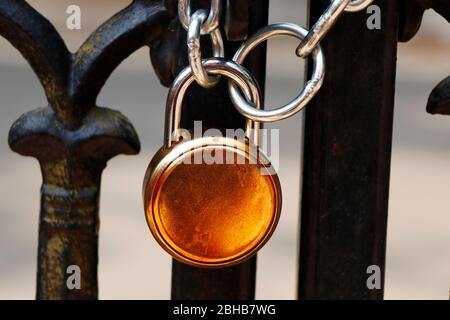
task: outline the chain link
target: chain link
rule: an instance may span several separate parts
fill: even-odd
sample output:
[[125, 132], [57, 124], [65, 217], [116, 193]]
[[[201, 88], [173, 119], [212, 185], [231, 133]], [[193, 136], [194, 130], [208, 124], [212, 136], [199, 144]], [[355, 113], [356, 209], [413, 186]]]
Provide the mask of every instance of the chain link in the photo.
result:
[[[220, 22], [221, 8], [221, 0], [211, 0], [211, 6], [209, 12], [208, 18], [204, 23], [201, 28], [201, 34], [204, 35], [212, 32], [219, 27]], [[191, 17], [191, 11], [190, 0], [179, 0], [178, 10], [179, 20], [186, 31], [187, 29], [188, 31]]]
[[353, 12], [359, 11], [367, 7], [374, 0], [333, 0], [329, 6], [310, 30], [308, 34], [298, 47], [296, 51], [297, 57], [306, 58], [331, 29], [335, 24], [344, 11]]
[[[344, 12], [356, 12], [364, 9], [371, 4], [374, 0], [332, 0], [328, 7], [309, 31], [295, 24], [283, 23], [266, 26], [258, 31], [244, 42], [238, 50], [233, 58], [236, 63], [233, 67], [235, 72], [249, 72], [241, 66], [250, 51], [264, 41], [276, 36], [286, 35], [295, 37], [302, 40], [295, 53], [302, 58], [312, 57], [313, 65], [312, 77], [305, 85], [297, 97], [286, 105], [276, 109], [268, 110], [262, 110], [248, 99], [244, 98], [236, 85], [233, 81], [229, 81], [229, 89], [231, 100], [239, 112], [257, 126], [259, 122], [272, 122], [282, 120], [292, 116], [304, 108], [319, 91], [323, 83], [325, 75], [325, 58], [320, 45], [321, 41], [331, 29]], [[212, 67], [213, 63], [207, 64], [212, 59], [202, 60], [200, 40], [201, 35], [209, 34], [211, 38], [214, 57], [224, 57], [224, 47], [219, 25], [221, 0], [211, 0], [211, 7], [209, 13], [205, 10], [199, 9], [191, 16], [190, 0], [180, 0], [178, 8], [180, 22], [188, 32], [188, 53], [190, 68], [193, 77], [199, 85], [205, 88], [210, 88], [216, 85], [219, 80], [218, 74], [223, 74]], [[235, 69], [236, 65], [242, 67]], [[243, 75], [243, 79], [249, 78]], [[215, 63], [216, 67], [221, 64]]]
[[[292, 116], [304, 108], [319, 91], [323, 83], [325, 72], [325, 57], [319, 44], [314, 49], [311, 55], [313, 62], [313, 67], [312, 78], [307, 83], [296, 98], [286, 105], [276, 109], [268, 110], [256, 109], [253, 105], [248, 103], [242, 96], [234, 83], [229, 82], [229, 88], [230, 96], [234, 105], [240, 113], [249, 119], [259, 122], [273, 122], [282, 120]], [[261, 43], [273, 37], [285, 35], [295, 37], [301, 41], [309, 31], [295, 24], [285, 23], [280, 23], [267, 26], [259, 30], [244, 43], [240, 47], [233, 58], [238, 64], [242, 64], [249, 52]]]
[[189, 64], [192, 70], [194, 78], [199, 85], [205, 88], [212, 88], [220, 81], [220, 76], [209, 76], [203, 66], [202, 61], [201, 44], [200, 39], [201, 35], [210, 35], [214, 58], [224, 58], [224, 48], [223, 41], [219, 26], [220, 18], [220, 10], [221, 0], [212, 0], [209, 15], [206, 10], [200, 9], [191, 14], [190, 0], [180, 0], [178, 7], [179, 19], [184, 28], [187, 30], [187, 43]]
[[374, 0], [352, 0], [345, 10], [347, 12], [358, 12], [368, 7]]
[[[201, 27], [207, 18], [207, 13], [205, 10], [199, 9], [191, 17], [188, 32], [187, 42], [189, 63], [196, 81], [199, 85], [205, 88], [210, 88], [216, 85], [219, 81], [221, 77], [209, 77], [203, 66], [202, 61], [200, 38], [200, 31]], [[223, 58], [225, 54], [224, 49], [223, 41], [220, 30], [217, 28], [209, 34], [211, 39], [214, 57], [219, 57]]]

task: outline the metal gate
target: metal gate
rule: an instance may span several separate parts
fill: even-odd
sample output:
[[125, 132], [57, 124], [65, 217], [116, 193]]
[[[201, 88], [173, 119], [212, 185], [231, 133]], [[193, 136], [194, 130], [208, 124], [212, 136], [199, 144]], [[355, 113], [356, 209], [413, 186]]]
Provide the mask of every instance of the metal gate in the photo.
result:
[[[97, 29], [75, 54], [70, 53], [52, 24], [23, 0], [0, 0], [0, 34], [15, 46], [28, 62], [44, 87], [49, 107], [32, 110], [20, 117], [10, 129], [9, 143], [12, 150], [26, 156], [33, 156], [39, 160], [43, 178], [40, 213], [37, 284], [37, 299], [96, 299], [98, 294], [97, 273], [98, 253], [99, 197], [101, 174], [108, 160], [119, 154], [137, 154], [140, 149], [140, 142], [132, 124], [118, 112], [96, 106], [97, 95], [115, 68], [132, 53], [143, 46], [150, 47], [151, 61], [162, 84], [169, 86], [178, 72], [188, 64], [184, 39], [186, 35], [177, 18], [177, 0], [136, 0]], [[301, 216], [301, 228], [298, 294], [300, 299], [383, 299], [383, 290], [369, 290], [365, 284], [367, 275], [363, 272], [369, 265], [380, 265], [384, 274], [394, 99], [397, 42], [410, 40], [418, 30], [424, 10], [432, 8], [450, 20], [450, 7], [447, 0], [377, 0], [373, 3], [380, 7], [382, 28], [373, 32], [363, 27], [366, 17], [363, 13], [344, 16], [322, 43], [329, 70], [323, 88], [306, 112], [306, 118]], [[254, 299], [255, 291], [256, 261], [255, 257], [237, 266], [215, 270], [195, 268], [174, 261], [172, 271], [172, 299]], [[195, 87], [188, 95], [182, 121], [185, 128], [191, 128], [195, 119], [203, 119], [203, 126], [223, 129], [244, 127], [246, 121], [231, 106], [226, 85], [222, 82], [217, 88], [205, 90]], [[230, 0], [223, 1], [225, 16], [222, 23], [226, 36], [226, 56], [230, 57], [243, 40], [268, 22], [269, 0]], [[450, 114], [450, 78], [438, 86], [432, 94], [427, 109], [430, 113]], [[262, 44], [247, 61], [246, 65], [264, 89], [266, 48]], [[68, 290], [66, 284], [66, 267], [77, 264], [82, 270], [82, 290]], [[331, 1], [310, 0], [310, 19], [315, 22]], [[195, 5], [208, 7], [210, 1], [198, 0]], [[282, 1], [273, 1], [271, 5], [283, 5]]]

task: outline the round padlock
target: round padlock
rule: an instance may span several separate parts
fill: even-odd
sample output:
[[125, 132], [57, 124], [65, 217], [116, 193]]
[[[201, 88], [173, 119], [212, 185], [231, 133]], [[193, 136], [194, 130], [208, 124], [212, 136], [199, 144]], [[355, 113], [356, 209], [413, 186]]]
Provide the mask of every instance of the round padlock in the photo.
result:
[[[183, 97], [194, 79], [191, 69], [186, 67], [177, 77], [168, 94], [166, 116], [165, 143], [151, 161], [145, 176], [143, 188], [144, 207], [147, 221], [152, 234], [161, 246], [177, 260], [196, 267], [215, 268], [230, 266], [241, 262], [251, 257], [263, 246], [273, 233], [279, 219], [281, 208], [281, 189], [278, 177], [268, 158], [257, 148], [259, 124], [248, 121], [245, 139], [233, 137], [204, 136], [187, 139], [180, 128], [180, 123]], [[247, 98], [259, 107], [260, 96], [259, 89], [254, 79], [246, 69], [234, 62], [216, 58], [204, 61], [204, 66], [209, 74], [226, 76], [235, 81]]]

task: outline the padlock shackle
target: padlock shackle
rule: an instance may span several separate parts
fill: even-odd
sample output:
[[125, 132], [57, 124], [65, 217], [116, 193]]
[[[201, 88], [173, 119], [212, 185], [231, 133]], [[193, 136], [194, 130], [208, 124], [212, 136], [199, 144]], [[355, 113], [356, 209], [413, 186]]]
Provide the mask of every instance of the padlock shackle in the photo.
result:
[[[173, 142], [180, 139], [181, 119], [184, 97], [188, 89], [195, 80], [191, 67], [187, 67], [179, 73], [169, 90], [167, 98], [164, 143], [164, 148], [170, 148]], [[256, 108], [261, 109], [261, 96], [259, 88], [256, 81], [249, 71], [240, 65], [232, 61], [219, 58], [205, 59], [203, 64], [208, 73], [216, 75], [222, 75], [228, 77], [237, 84], [244, 94], [248, 101], [252, 101]], [[257, 147], [259, 144], [259, 131], [260, 123], [248, 119], [246, 125], [246, 135]]]

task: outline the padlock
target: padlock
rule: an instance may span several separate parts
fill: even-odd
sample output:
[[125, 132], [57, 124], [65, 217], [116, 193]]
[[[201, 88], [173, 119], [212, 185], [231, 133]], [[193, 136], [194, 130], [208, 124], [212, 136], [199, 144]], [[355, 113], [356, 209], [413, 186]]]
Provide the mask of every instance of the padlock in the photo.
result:
[[[278, 177], [268, 159], [258, 147], [259, 124], [248, 120], [245, 140], [230, 137], [204, 136], [186, 140], [180, 132], [180, 123], [183, 97], [194, 79], [191, 69], [186, 67], [179, 75], [170, 89], [167, 101], [165, 139], [164, 145], [152, 159], [146, 173], [143, 188], [144, 205], [147, 222], [153, 235], [160, 245], [177, 260], [196, 267], [215, 268], [230, 266], [241, 262], [251, 257], [263, 246], [273, 233], [279, 219], [281, 208], [281, 189]], [[260, 93], [254, 79], [246, 69], [234, 62], [216, 58], [205, 60], [204, 65], [209, 74], [222, 75], [229, 77], [239, 86], [247, 98], [259, 107]], [[213, 155], [215, 159], [223, 159], [222, 163], [206, 161], [205, 154]]]

